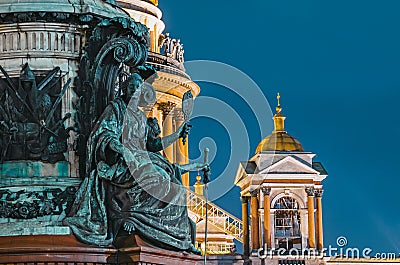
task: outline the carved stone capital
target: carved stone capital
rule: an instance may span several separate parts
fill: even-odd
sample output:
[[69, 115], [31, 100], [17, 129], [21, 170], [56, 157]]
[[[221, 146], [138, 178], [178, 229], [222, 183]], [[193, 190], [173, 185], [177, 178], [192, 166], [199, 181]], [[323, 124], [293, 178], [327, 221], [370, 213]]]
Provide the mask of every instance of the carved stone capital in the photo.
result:
[[305, 193], [306, 192], [308, 196], [314, 196], [315, 191], [313, 187], [306, 187], [305, 189]]
[[264, 196], [269, 196], [271, 192], [271, 188], [269, 187], [262, 187], [261, 190], [262, 191]]
[[174, 103], [169, 101], [167, 102], [158, 103], [158, 109], [162, 111], [164, 116], [167, 116], [172, 110], [177, 105]]
[[315, 189], [315, 195], [317, 198], [321, 198], [323, 194], [323, 190], [321, 189]]
[[257, 197], [259, 193], [259, 189], [255, 189], [250, 191], [251, 197]]
[[241, 196], [241, 198], [240, 198], [242, 203], [248, 203], [249, 199], [249, 197], [245, 196]]

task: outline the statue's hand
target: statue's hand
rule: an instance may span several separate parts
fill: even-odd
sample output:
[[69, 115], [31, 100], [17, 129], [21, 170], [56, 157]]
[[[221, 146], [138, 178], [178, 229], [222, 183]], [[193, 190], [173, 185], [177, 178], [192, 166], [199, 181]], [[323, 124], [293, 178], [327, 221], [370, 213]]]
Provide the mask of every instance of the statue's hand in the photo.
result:
[[177, 132], [179, 136], [179, 138], [186, 138], [189, 134], [192, 126], [191, 125], [187, 123], [183, 123], [178, 129]]

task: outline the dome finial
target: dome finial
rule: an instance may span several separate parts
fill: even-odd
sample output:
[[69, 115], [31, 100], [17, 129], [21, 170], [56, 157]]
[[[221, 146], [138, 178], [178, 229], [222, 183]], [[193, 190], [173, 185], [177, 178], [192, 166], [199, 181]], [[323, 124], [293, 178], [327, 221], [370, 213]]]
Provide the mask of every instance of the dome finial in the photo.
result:
[[280, 99], [281, 99], [280, 93], [278, 91], [277, 98], [278, 104], [276, 108], [277, 113], [280, 114], [282, 110], [281, 103]]
[[274, 124], [274, 128], [273, 133], [263, 139], [259, 144], [256, 150], [256, 153], [264, 152], [277, 151], [303, 152], [305, 152], [300, 142], [294, 137], [288, 134], [285, 130], [285, 121], [286, 117], [282, 113], [281, 100], [281, 96], [279, 92], [277, 95], [277, 101], [276, 113], [273, 117]]
[[277, 95], [278, 104], [276, 108], [276, 113], [273, 118], [274, 120], [274, 132], [285, 132], [284, 126], [284, 122], [285, 118], [281, 113], [282, 109], [281, 104], [281, 97], [279, 91]]

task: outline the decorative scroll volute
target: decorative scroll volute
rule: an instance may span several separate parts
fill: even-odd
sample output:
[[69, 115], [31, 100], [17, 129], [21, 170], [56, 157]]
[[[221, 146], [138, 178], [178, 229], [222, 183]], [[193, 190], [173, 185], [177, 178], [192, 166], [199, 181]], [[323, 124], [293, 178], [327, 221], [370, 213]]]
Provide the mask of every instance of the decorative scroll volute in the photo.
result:
[[86, 142], [95, 124], [107, 105], [121, 92], [115, 89], [126, 75], [137, 67], [143, 65], [147, 60], [150, 36], [146, 27], [140, 23], [136, 22], [129, 18], [118, 17], [104, 20], [96, 26], [85, 48], [85, 52], [81, 59], [78, 83], [76, 92], [79, 97], [79, 101], [76, 107], [77, 111], [76, 120], [79, 131], [78, 141], [75, 146], [80, 159], [80, 174], [83, 178], [85, 173], [86, 149]]

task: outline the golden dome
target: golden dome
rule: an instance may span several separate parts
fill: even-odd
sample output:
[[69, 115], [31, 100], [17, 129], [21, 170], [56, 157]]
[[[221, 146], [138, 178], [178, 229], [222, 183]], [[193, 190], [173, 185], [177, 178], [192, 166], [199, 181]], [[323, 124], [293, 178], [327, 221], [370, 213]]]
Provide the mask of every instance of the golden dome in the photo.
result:
[[259, 144], [256, 150], [256, 153], [267, 151], [292, 151], [305, 152], [300, 142], [294, 137], [290, 135], [285, 131], [284, 126], [284, 122], [286, 118], [281, 113], [282, 109], [280, 103], [280, 95], [278, 92], [278, 105], [276, 108], [277, 113], [273, 116], [274, 124], [274, 130], [271, 135], [264, 138]]
[[257, 153], [265, 151], [293, 151], [304, 152], [304, 150], [300, 142], [294, 137], [293, 137], [285, 132], [273, 132], [272, 134], [264, 138], [259, 144], [256, 150], [256, 154]]

